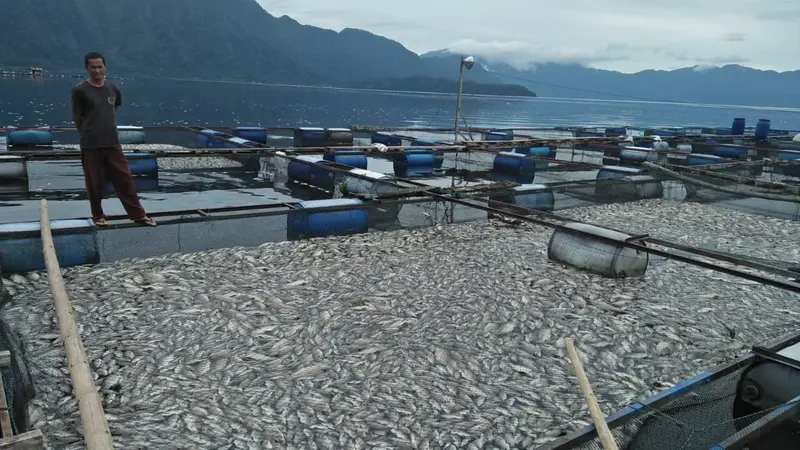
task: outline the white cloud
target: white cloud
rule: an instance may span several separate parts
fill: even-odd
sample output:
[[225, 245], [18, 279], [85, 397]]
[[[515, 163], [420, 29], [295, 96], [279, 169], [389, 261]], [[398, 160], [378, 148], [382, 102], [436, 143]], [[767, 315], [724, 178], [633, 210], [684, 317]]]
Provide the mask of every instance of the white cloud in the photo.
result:
[[405, 0], [401, 2], [382, 0], [339, 0], [327, 7], [317, 0], [258, 0], [273, 16], [288, 15], [302, 23], [338, 30], [348, 27], [361, 28], [398, 41], [417, 54], [449, 47], [460, 52], [488, 55], [517, 66], [526, 67], [536, 62], [575, 62], [597, 67], [629, 72], [651, 68], [666, 69], [709, 64], [744, 63], [753, 67], [783, 71], [800, 69], [800, 0], [774, 0], [767, 2], [756, 0], [673, 0], [658, 4], [636, 0], [564, 0], [557, 2], [538, 0]]

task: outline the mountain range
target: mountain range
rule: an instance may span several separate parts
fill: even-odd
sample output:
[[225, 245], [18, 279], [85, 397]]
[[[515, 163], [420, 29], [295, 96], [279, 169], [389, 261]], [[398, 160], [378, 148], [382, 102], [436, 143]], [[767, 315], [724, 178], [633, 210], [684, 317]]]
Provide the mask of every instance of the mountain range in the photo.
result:
[[[145, 76], [408, 90], [455, 91], [460, 56], [445, 50], [418, 55], [398, 42], [363, 30], [348, 28], [339, 32], [301, 24], [288, 16], [274, 17], [253, 0], [0, 0], [0, 26], [5, 38], [0, 41], [0, 67], [42, 67], [53, 73], [83, 75], [83, 55], [90, 50], [100, 51], [107, 57], [109, 76]], [[571, 65], [544, 63], [531, 70], [519, 70], [503, 63], [487, 63], [491, 55], [476, 55], [478, 63], [464, 73], [464, 93], [505, 95], [529, 95], [593, 98], [639, 98], [656, 100], [790, 106], [800, 106], [800, 71], [779, 73], [734, 66], [702, 70], [691, 68], [668, 71], [647, 71], [629, 74]]]

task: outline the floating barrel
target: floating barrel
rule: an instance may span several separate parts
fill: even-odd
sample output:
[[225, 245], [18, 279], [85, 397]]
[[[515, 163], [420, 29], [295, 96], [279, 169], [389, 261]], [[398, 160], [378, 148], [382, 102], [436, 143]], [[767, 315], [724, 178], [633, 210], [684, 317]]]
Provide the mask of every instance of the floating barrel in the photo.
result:
[[675, 151], [682, 153], [687, 153], [687, 154], [692, 152], [693, 148], [691, 144], [678, 144]]
[[[334, 198], [338, 198], [351, 194], [375, 194], [396, 191], [398, 187], [378, 181], [380, 180], [391, 180], [391, 176], [381, 173], [359, 169], [354, 169], [349, 171], [352, 175], [345, 175], [338, 187], [334, 192]], [[397, 203], [377, 203], [370, 206], [368, 213], [370, 227], [378, 229], [385, 229], [397, 220], [402, 205]], [[369, 179], [362, 178], [355, 175], [360, 175]]]
[[[335, 199], [315, 200], [300, 202], [292, 206], [301, 211], [287, 214], [287, 237], [291, 240], [313, 237], [318, 237], [340, 235], [347, 235], [368, 232], [369, 219], [367, 210], [362, 207], [363, 201], [356, 199], [339, 198]], [[321, 208], [353, 205], [353, 209], [313, 211], [313, 208]]]
[[402, 138], [390, 132], [376, 132], [372, 134], [371, 143], [378, 143], [383, 144], [387, 146], [402, 146]]
[[652, 149], [658, 151], [667, 151], [670, 149], [669, 144], [668, 142], [664, 141], [654, 141], [652, 144]]
[[[40, 232], [40, 222], [9, 223], [0, 224], [0, 261], [4, 272], [26, 272], [46, 269]], [[69, 220], [54, 220], [50, 222], [57, 259], [61, 267], [67, 267], [86, 264], [94, 264], [99, 263], [99, 254], [95, 238], [95, 230], [93, 222], [87, 219], [79, 220], [71, 219]]]
[[770, 128], [770, 119], [759, 119], [755, 128], [755, 137], [759, 139], [765, 139], [769, 136]]
[[595, 131], [577, 130], [573, 133], [575, 133], [575, 137], [604, 137], [605, 135], [606, 134]]
[[158, 164], [156, 155], [154, 153], [144, 152], [124, 152], [130, 170], [132, 175], [153, 175], [158, 173]]
[[27, 163], [24, 157], [15, 155], [0, 155], [0, 183], [9, 181], [28, 180]]
[[732, 135], [732, 129], [730, 128], [718, 128], [714, 131], [716, 135], [724, 136], [728, 136]]
[[402, 152], [394, 156], [393, 166], [395, 175], [400, 176], [406, 176], [410, 173], [414, 175], [422, 175], [432, 173], [434, 169], [441, 167], [443, 162], [443, 157], [432, 150], [428, 149], [406, 149]]
[[[778, 166], [772, 169], [784, 175], [789, 176], [796, 177], [800, 177], [800, 165], [793, 166]], [[800, 160], [800, 151], [781, 151], [776, 154], [777, 159], [796, 160]]]
[[595, 195], [599, 198], [605, 198], [613, 200], [634, 200], [650, 198], [657, 198], [661, 197], [663, 190], [662, 184], [657, 180], [650, 176], [646, 175], [646, 171], [642, 169], [619, 166], [605, 166], [598, 171], [596, 178], [598, 180], [602, 180], [613, 179], [618, 181], [612, 182], [600, 182], [595, 184]]
[[687, 165], [706, 165], [710, 164], [725, 163], [729, 161], [721, 157], [712, 155], [694, 153], [687, 155]]
[[335, 182], [335, 172], [326, 168], [313, 166], [300, 161], [305, 161], [323, 165], [330, 165], [331, 161], [325, 161], [322, 157], [310, 155], [304, 155], [293, 158], [289, 163], [287, 170], [289, 179], [296, 181], [301, 182], [327, 190], [332, 190]]
[[[489, 206], [499, 209], [505, 209], [513, 211], [517, 211], [516, 209], [506, 207], [504, 204], [509, 204], [523, 208], [549, 212], [553, 211], [554, 207], [554, 193], [547, 185], [541, 184], [523, 184], [510, 189], [511, 193], [506, 193], [489, 196]], [[524, 214], [527, 212], [523, 210], [518, 214]], [[502, 204], [496, 204], [496, 202], [504, 203]]]
[[650, 136], [655, 135], [663, 137], [671, 137], [678, 136], [679, 132], [673, 130], [661, 129], [653, 129], [645, 131], [645, 136]]
[[748, 156], [748, 148], [744, 146], [732, 145], [717, 145], [714, 151], [714, 155], [727, 158], [742, 158]]
[[245, 126], [233, 128], [232, 133], [235, 136], [246, 140], [263, 144], [267, 144], [267, 133], [265, 127], [250, 127]]
[[326, 128], [326, 146], [338, 146], [353, 145], [354, 141], [354, 135], [353, 131], [348, 128]]
[[316, 127], [302, 127], [294, 129], [294, 147], [311, 147], [324, 146], [325, 140], [325, 129]]
[[32, 129], [17, 129], [14, 127], [9, 127], [7, 133], [7, 145], [12, 146], [49, 146], [53, 144], [53, 134], [50, 127], [40, 127]]
[[[573, 222], [563, 225], [567, 230], [559, 229], [554, 230], [548, 246], [548, 258], [553, 261], [608, 277], [614, 278], [633, 277], [641, 276], [645, 274], [649, 261], [648, 253], [624, 246], [624, 242], [632, 236], [622, 233], [587, 224]], [[601, 237], [612, 238], [615, 242], [606, 241]], [[578, 234], [568, 230], [575, 230], [584, 233]]]
[[513, 152], [501, 152], [496, 154], [493, 163], [493, 170], [497, 172], [508, 174], [519, 175], [523, 174], [528, 175], [535, 174], [536, 162], [527, 158], [525, 155]]
[[332, 161], [337, 163], [362, 169], [366, 169], [368, 164], [368, 159], [365, 153], [360, 150], [337, 150], [333, 153], [327, 154], [324, 155], [323, 159], [327, 161]]
[[[411, 141], [411, 146], [431, 147], [443, 144], [439, 141], [436, 141], [425, 139], [418, 138]], [[434, 161], [435, 165], [434, 167], [438, 169], [442, 167], [444, 159], [441, 153], [431, 149], [422, 149], [424, 150], [431, 151], [437, 156]]]
[[121, 145], [131, 145], [146, 144], [146, 139], [145, 132], [143, 127], [135, 126], [117, 126], [119, 140]]
[[195, 137], [195, 143], [198, 148], [218, 148], [222, 146], [224, 141], [217, 140], [209, 136], [219, 135], [222, 134], [218, 131], [209, 129], [204, 129], [197, 133]]
[[659, 158], [659, 153], [650, 149], [642, 147], [625, 147], [620, 150], [619, 157], [622, 162], [656, 162]]
[[743, 135], [745, 130], [746, 118], [734, 118], [732, 123], [731, 134], [734, 135]]
[[514, 149], [514, 153], [521, 154], [528, 156], [534, 156], [539, 157], [550, 158], [555, 159], [556, 155], [556, 149], [552, 149], [547, 146], [540, 146], [536, 147], [519, 147]]
[[608, 137], [614, 137], [627, 135], [627, 129], [624, 127], [613, 127], [611, 128], [606, 128], [605, 131], [605, 136]]

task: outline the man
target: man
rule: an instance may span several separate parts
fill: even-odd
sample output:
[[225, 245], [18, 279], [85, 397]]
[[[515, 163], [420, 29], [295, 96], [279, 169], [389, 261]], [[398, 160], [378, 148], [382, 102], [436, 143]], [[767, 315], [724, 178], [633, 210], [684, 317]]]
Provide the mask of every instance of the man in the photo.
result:
[[105, 56], [95, 52], [86, 54], [84, 61], [89, 78], [74, 86], [71, 99], [73, 120], [80, 136], [81, 159], [93, 221], [99, 226], [106, 226], [108, 223], [101, 206], [103, 187], [103, 168], [112, 183], [119, 198], [131, 220], [144, 226], [156, 226], [156, 222], [147, 216], [139, 200], [133, 178], [122, 150], [118, 135], [116, 119], [116, 108], [121, 105], [121, 90], [115, 85], [105, 80]]

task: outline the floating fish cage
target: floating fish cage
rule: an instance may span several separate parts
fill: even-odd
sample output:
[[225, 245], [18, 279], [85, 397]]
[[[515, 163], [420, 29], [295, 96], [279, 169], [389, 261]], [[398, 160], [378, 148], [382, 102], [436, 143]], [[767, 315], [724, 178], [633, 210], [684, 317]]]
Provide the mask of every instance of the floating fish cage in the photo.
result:
[[52, 146], [54, 141], [53, 136], [53, 132], [51, 127], [42, 127], [26, 129], [19, 129], [15, 127], [8, 127], [6, 141], [7, 145], [13, 147], [27, 147], [48, 146]]
[[[736, 449], [763, 450], [786, 450], [800, 448], [800, 385], [797, 366], [800, 359], [800, 336], [796, 332], [761, 346], [756, 346], [747, 354], [728, 364], [709, 369], [662, 392], [627, 407], [605, 419], [619, 450], [713, 450]], [[537, 450], [599, 450], [603, 448], [596, 429], [592, 424], [582, 429], [537, 448]]]
[[294, 130], [294, 147], [314, 147], [337, 146], [352, 146], [354, 141], [354, 134], [349, 128], [329, 128], [307, 127], [301, 127]]

